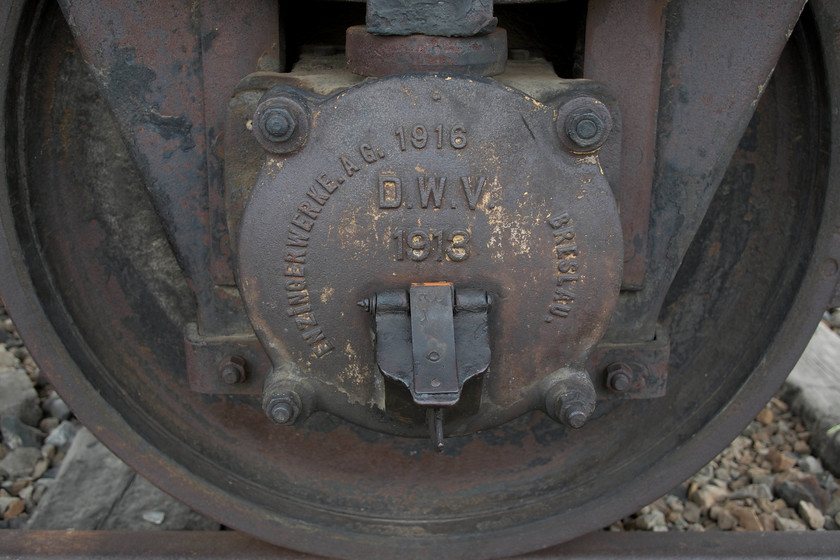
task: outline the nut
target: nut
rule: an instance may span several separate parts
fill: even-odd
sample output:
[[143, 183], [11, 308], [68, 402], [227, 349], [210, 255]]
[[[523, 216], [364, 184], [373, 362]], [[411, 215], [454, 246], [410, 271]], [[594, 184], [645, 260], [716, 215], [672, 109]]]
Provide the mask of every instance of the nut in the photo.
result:
[[246, 378], [246, 361], [242, 356], [233, 355], [225, 358], [220, 362], [218, 370], [220, 378], [225, 384], [232, 385], [243, 382]]
[[569, 427], [575, 429], [581, 428], [585, 424], [595, 408], [596, 395], [594, 387], [588, 375], [583, 371], [566, 371], [555, 377], [555, 381], [546, 392], [545, 399], [546, 411], [551, 417]]
[[571, 140], [578, 146], [582, 148], [589, 148], [599, 143], [604, 137], [605, 124], [601, 118], [594, 112], [586, 110], [574, 113], [566, 119], [566, 131]]
[[285, 107], [271, 107], [261, 114], [259, 125], [263, 133], [267, 139], [273, 142], [284, 142], [290, 139], [296, 127], [295, 119]]
[[268, 417], [275, 423], [281, 425], [291, 424], [295, 422], [299, 415], [301, 410], [301, 401], [298, 395], [291, 391], [280, 393], [281, 394], [274, 395], [269, 399], [265, 407], [265, 411]]
[[600, 148], [606, 141], [612, 129], [612, 118], [608, 109], [605, 104], [593, 97], [582, 95], [567, 102], [559, 108], [556, 126], [557, 132], [566, 147], [574, 153], [590, 153]]
[[266, 151], [275, 154], [289, 154], [301, 148], [306, 142], [308, 137], [310, 116], [306, 103], [300, 96], [288, 91], [269, 90], [259, 104], [254, 114], [253, 121], [253, 130], [255, 138]]
[[633, 388], [636, 384], [636, 376], [630, 366], [621, 362], [615, 362], [608, 365], [606, 369], [607, 376], [606, 381], [607, 388], [614, 393], [624, 393]]

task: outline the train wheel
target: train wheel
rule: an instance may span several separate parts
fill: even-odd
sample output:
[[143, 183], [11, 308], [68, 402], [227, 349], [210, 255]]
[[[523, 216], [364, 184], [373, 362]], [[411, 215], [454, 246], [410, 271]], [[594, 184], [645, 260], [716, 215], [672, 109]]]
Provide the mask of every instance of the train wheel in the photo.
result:
[[184, 331], [196, 315], [195, 298], [116, 123], [78, 51], [61, 11], [50, 3], [22, 2], [6, 10], [2, 36], [2, 235], [0, 278], [4, 300], [31, 352], [82, 421], [117, 454], [160, 487], [224, 524], [277, 544], [312, 553], [350, 558], [425, 555], [492, 557], [519, 553], [555, 544], [609, 524], [678, 485], [731, 440], [778, 388], [807, 342], [833, 291], [838, 272], [838, 85], [840, 60], [833, 39], [840, 30], [840, 11], [826, 3], [809, 3], [794, 31], [664, 302], [657, 322], [670, 341], [667, 392], [661, 399], [603, 401], [584, 428], [575, 432], [536, 411], [499, 426], [451, 439], [445, 453], [434, 453], [425, 441], [380, 433], [323, 413], [290, 430], [271, 426], [254, 396], [198, 394], [187, 380]]

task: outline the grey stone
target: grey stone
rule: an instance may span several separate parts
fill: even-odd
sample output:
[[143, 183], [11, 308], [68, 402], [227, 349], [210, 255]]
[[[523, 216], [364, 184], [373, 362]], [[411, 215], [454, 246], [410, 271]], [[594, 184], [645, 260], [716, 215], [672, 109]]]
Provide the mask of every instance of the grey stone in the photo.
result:
[[140, 476], [136, 476], [126, 491], [116, 503], [108, 517], [102, 525], [101, 529], [116, 530], [219, 530], [220, 524], [196, 512], [158, 489]]
[[[82, 530], [105, 529], [146, 530], [218, 530], [221, 525], [204, 517], [150, 485], [109, 451], [86, 429], [82, 428], [75, 437], [62, 463], [57, 477], [41, 500], [27, 527], [31, 529], [71, 529]], [[150, 512], [160, 512], [164, 515], [159, 525], [143, 519]]]
[[836, 476], [840, 476], [840, 427], [840, 407], [836, 405], [840, 400], [840, 357], [840, 339], [827, 325], [820, 323], [807, 348], [785, 383], [783, 397], [792, 405], [792, 409], [800, 416], [804, 424], [811, 434], [810, 445], [822, 460], [823, 466]]
[[0, 496], [0, 517], [10, 505], [18, 500], [18, 498], [12, 497], [6, 497]]
[[658, 510], [653, 510], [640, 516], [635, 520], [635, 524], [638, 529], [652, 531], [658, 531], [667, 530], [666, 520], [664, 514]]
[[683, 517], [687, 522], [691, 524], [695, 524], [699, 522], [701, 513], [701, 509], [696, 503], [692, 502], [687, 502], [684, 504]]
[[75, 437], [62, 463], [57, 477], [33, 514], [27, 527], [31, 529], [58, 530], [93, 530], [101, 527], [115, 503], [124, 493], [135, 476], [134, 472], [106, 449], [86, 429], [82, 429]]
[[789, 479], [782, 482], [776, 487], [776, 494], [786, 502], [791, 508], [797, 508], [800, 501], [806, 501], [812, 503], [822, 510], [826, 509], [830, 501], [828, 493], [820, 486], [815, 477], [808, 475], [798, 480]]
[[0, 369], [18, 368], [22, 365], [19, 359], [15, 356], [13, 352], [9, 351], [6, 347], [0, 346]]
[[154, 511], [150, 511], [142, 513], [142, 520], [158, 525], [162, 524], [166, 517], [165, 512], [156, 510]]
[[71, 412], [69, 408], [66, 404], [55, 391], [51, 391], [42, 404], [43, 410], [50, 416], [62, 420], [66, 420], [71, 416]]
[[775, 522], [777, 531], [803, 531], [807, 530], [806, 525], [801, 521], [794, 519], [789, 519], [781, 517], [777, 517]]
[[830, 326], [836, 328], [840, 328], [840, 308], [833, 308], [832, 310], [826, 311], [824, 315], [824, 319], [828, 322]]
[[27, 373], [21, 368], [7, 368], [0, 370], [0, 416], [9, 416], [17, 418], [26, 424], [36, 427], [41, 417], [41, 411], [38, 401], [38, 396]]
[[825, 523], [825, 519], [823, 513], [815, 506], [809, 502], [801, 501], [798, 506], [798, 512], [800, 516], [811, 528], [815, 530], [823, 528]]
[[727, 490], [711, 483], [699, 489], [689, 498], [703, 509], [707, 509], [716, 503], [724, 499], [728, 494]]
[[15, 417], [11, 416], [5, 416], [0, 419], [0, 433], [2, 433], [3, 443], [10, 449], [15, 449], [19, 447], [35, 447], [40, 448], [44, 438], [44, 434], [39, 430], [25, 424]]
[[4, 459], [0, 460], [0, 476], [10, 479], [15, 479], [25, 477], [30, 475], [41, 457], [40, 449], [28, 447], [19, 447], [8, 454]]
[[830, 502], [824, 511], [828, 515], [832, 516], [840, 514], [840, 497], [835, 496]]
[[49, 445], [53, 445], [56, 449], [60, 449], [72, 441], [77, 434], [78, 428], [71, 422], [67, 421], [63, 421], [60, 425], [47, 436], [44, 443]]
[[762, 499], [773, 500], [773, 493], [771, 488], [765, 484], [751, 484], [734, 492], [730, 495], [730, 499], [740, 499], [751, 498], [757, 500]]
[[753, 479], [753, 484], [758, 485], [763, 485], [769, 487], [767, 488], [772, 488], [774, 484], [776, 476], [769, 474], [765, 476], [760, 476]]
[[726, 509], [722, 509], [718, 514], [716, 519], [718, 528], [722, 530], [727, 531], [734, 529], [738, 524], [738, 520], [731, 512]]
[[825, 489], [828, 493], [833, 495], [840, 487], [837, 482], [835, 478], [831, 473], [827, 472], [823, 472], [817, 476], [818, 481], [821, 487]]
[[797, 464], [800, 468], [804, 472], [811, 474], [818, 475], [824, 472], [824, 470], [820, 461], [820, 460], [813, 456], [809, 455], [798, 459]]

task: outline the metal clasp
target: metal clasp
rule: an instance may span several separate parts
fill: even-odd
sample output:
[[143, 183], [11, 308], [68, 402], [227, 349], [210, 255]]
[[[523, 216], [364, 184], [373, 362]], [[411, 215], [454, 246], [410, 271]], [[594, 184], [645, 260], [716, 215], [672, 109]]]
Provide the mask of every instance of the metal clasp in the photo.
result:
[[443, 450], [443, 409], [458, 404], [465, 381], [487, 371], [490, 361], [488, 314], [490, 307], [490, 297], [484, 290], [471, 288], [456, 288], [450, 283], [432, 283], [412, 284], [408, 290], [391, 290], [379, 292], [373, 297], [358, 303], [373, 313], [375, 320], [377, 365], [384, 376], [402, 383], [408, 388], [415, 404], [429, 408], [427, 423], [436, 449]]

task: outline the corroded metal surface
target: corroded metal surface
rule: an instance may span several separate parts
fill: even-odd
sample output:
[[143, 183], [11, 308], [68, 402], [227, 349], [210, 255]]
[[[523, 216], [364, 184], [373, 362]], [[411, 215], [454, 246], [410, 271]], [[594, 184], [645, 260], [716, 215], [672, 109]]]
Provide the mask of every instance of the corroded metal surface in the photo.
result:
[[[614, 340], [649, 340], [653, 338], [662, 303], [732, 157], [800, 14], [804, 1], [749, 3], [737, 3], [722, 0], [713, 2], [668, 2], [666, 16], [672, 23], [667, 35], [664, 50], [655, 171], [651, 193], [651, 208], [645, 259], [645, 283], [638, 292], [628, 293], [619, 305], [607, 336]], [[637, 56], [631, 48], [629, 56]]]
[[367, 31], [374, 34], [389, 35], [406, 35], [417, 34], [456, 37], [464, 37], [489, 33], [495, 28], [497, 21], [493, 14], [493, 0], [451, 0], [447, 2], [415, 2], [411, 0], [369, 0], [367, 4], [366, 25]]
[[[179, 560], [315, 560], [322, 558], [275, 547], [240, 533], [231, 531], [197, 532], [55, 531], [1, 531], [0, 546], [5, 554], [20, 560]], [[597, 531], [553, 548], [514, 557], [510, 560], [645, 560], [742, 560], [747, 558], [781, 560], [834, 560], [840, 545], [840, 536], [837, 532], [737, 533], [712, 532], [704, 533], [681, 533], [607, 532]]]
[[438, 72], [459, 73], [482, 76], [492, 76], [503, 73], [507, 56], [507, 36], [504, 29], [497, 29], [488, 34], [470, 37], [445, 37], [424, 35], [382, 36], [369, 33], [364, 26], [348, 27], [346, 46], [348, 66], [355, 73], [366, 76], [383, 76], [408, 72]]
[[[171, 184], [174, 194], [161, 217], [150, 203], [148, 185], [122, 146], [123, 122], [113, 122], [97, 83], [118, 74], [89, 73], [56, 10], [29, 2], [11, 3], [0, 14], [2, 169], [0, 268], [4, 301], [42, 368], [52, 373], [54, 386], [113, 450], [167, 490], [226, 524], [296, 549], [353, 558], [429, 556], [498, 557], [547, 546], [603, 526], [667, 491], [713, 456], [762, 406], [792, 365], [834, 289], [838, 273], [837, 153], [830, 142], [838, 127], [839, 53], [833, 40], [840, 28], [837, 3], [814, 1], [810, 5], [768, 84], [707, 213], [701, 203], [681, 207], [688, 220], [702, 223], [668, 292], [657, 325], [643, 308], [646, 330], [666, 333], [670, 347], [667, 397], [649, 400], [626, 398], [606, 387], [612, 355], [595, 389], [605, 395], [584, 427], [574, 431], [535, 411], [483, 432], [449, 440], [444, 454], [434, 453], [424, 441], [388, 436], [318, 412], [294, 427], [274, 427], [253, 395], [205, 395], [189, 389], [182, 334], [198, 314], [190, 301], [209, 277], [191, 273], [209, 260], [178, 266], [161, 223], [195, 201], [196, 185]], [[727, 158], [721, 151], [738, 118], [695, 138], [683, 126], [682, 110], [701, 124], [729, 99], [749, 105], [756, 81], [750, 78], [723, 100], [699, 95], [706, 76], [726, 70], [712, 57], [698, 68], [691, 57], [674, 66], [684, 48], [698, 54], [710, 32], [726, 35], [712, 46], [728, 48], [753, 21], [748, 9], [740, 21], [677, 17], [666, 35], [666, 105], [659, 115], [660, 165], [667, 171], [683, 139], [687, 157]], [[668, 238], [658, 227], [673, 220], [680, 196], [696, 194], [710, 177], [685, 180], [691, 166], [654, 185], [656, 239], [649, 265], [669, 271], [686, 239]], [[755, 49], [732, 53], [734, 63], [779, 47], [785, 33], [757, 34]], [[190, 70], [195, 47], [165, 50], [170, 66]], [[541, 133], [548, 158], [574, 158], [561, 150], [555, 126]], [[177, 12], [169, 22], [163, 13], [148, 20], [163, 28], [196, 29]], [[203, 182], [193, 160], [173, 173], [184, 180]], [[353, 297], [348, 304], [360, 329], [369, 328], [369, 319]], [[179, 99], [161, 101], [160, 111], [194, 100], [171, 83]], [[672, 0], [668, 8], [675, 17], [702, 4]], [[502, 121], [511, 117], [501, 102], [482, 111]], [[338, 188], [336, 196], [379, 196], [368, 183], [369, 191]], [[183, 163], [177, 148], [161, 168]], [[531, 280], [520, 275], [510, 282], [515, 292]], [[284, 194], [313, 184], [281, 185]], [[394, 152], [372, 165], [384, 165], [400, 156]], [[143, 61], [148, 68], [160, 63], [151, 53]], [[323, 268], [343, 273], [339, 264], [326, 261]], [[301, 342], [294, 323], [288, 340]], [[642, 315], [624, 314], [626, 325]], [[457, 201], [470, 205], [462, 188]], [[348, 294], [337, 289], [328, 302]], [[545, 111], [531, 101], [533, 115]], [[124, 143], [136, 151], [136, 137]]]
[[[621, 164], [619, 205], [621, 209], [624, 244], [623, 289], [638, 289], [642, 287], [645, 273], [645, 258], [647, 250], [647, 228], [650, 215], [651, 193], [655, 161], [657, 116], [659, 109], [660, 80], [662, 72], [662, 58], [665, 41], [666, 0], [652, 0], [642, 3], [617, 2], [610, 0], [591, 0], [588, 5], [584, 76], [607, 84], [614, 92], [622, 109], [625, 127], [621, 157]], [[617, 51], [629, 54], [622, 57], [610, 56]]]
[[[542, 381], [561, 366], [582, 369], [593, 346], [600, 338], [618, 294], [621, 258], [619, 222], [612, 192], [601, 171], [596, 152], [576, 153], [564, 146], [565, 122], [557, 126], [554, 109], [493, 83], [456, 76], [428, 75], [380, 79], [311, 105], [312, 125], [309, 140], [298, 152], [283, 156], [268, 155], [261, 175], [250, 196], [239, 238], [239, 283], [252, 323], [277, 369], [292, 361], [315, 386], [322, 408], [373, 429], [412, 434], [412, 427], [394, 419], [387, 425], [380, 416], [387, 411], [385, 389], [376, 370], [368, 316], [355, 304], [377, 291], [403, 289], [416, 282], [445, 282], [488, 291], [495, 302], [489, 318], [493, 366], [485, 377], [481, 410], [447, 424], [455, 434], [501, 424], [543, 404]], [[609, 113], [597, 99], [585, 96], [582, 104]], [[504, 107], [504, 111], [476, 113], [473, 106]], [[289, 95], [284, 85], [263, 97]]]

